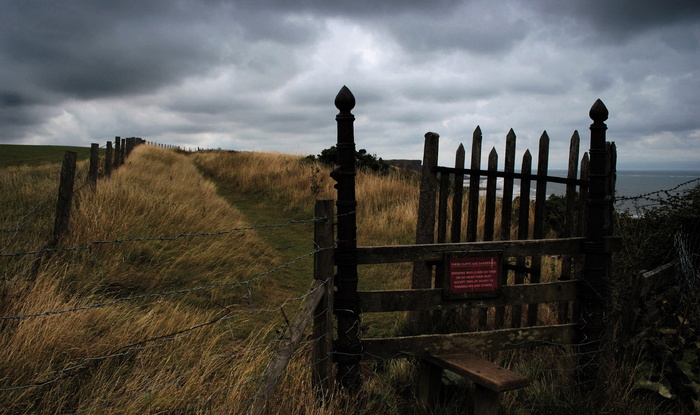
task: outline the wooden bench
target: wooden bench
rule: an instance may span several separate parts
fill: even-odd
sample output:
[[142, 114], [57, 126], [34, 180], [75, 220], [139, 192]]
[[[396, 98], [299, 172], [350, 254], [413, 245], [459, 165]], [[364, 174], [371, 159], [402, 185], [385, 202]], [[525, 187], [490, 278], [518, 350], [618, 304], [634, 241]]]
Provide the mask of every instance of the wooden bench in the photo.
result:
[[501, 367], [478, 356], [470, 353], [460, 353], [456, 354], [426, 355], [421, 358], [421, 371], [419, 381], [419, 398], [427, 406], [433, 405], [437, 401], [440, 391], [443, 368], [449, 370], [470, 380], [475, 383], [474, 410], [474, 415], [495, 415], [499, 413], [499, 394], [504, 391], [515, 390], [530, 385], [530, 380], [526, 377]]

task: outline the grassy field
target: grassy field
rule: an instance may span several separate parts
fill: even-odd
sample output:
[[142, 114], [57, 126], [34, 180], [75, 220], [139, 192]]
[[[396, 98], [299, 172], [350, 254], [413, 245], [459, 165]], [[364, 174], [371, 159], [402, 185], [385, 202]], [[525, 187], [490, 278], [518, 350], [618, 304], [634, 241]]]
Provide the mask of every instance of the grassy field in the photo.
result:
[[[36, 251], [44, 247], [52, 228], [59, 164], [33, 164], [0, 168], [0, 183], [5, 191], [0, 218], [2, 293], [0, 315], [18, 317], [0, 320], [0, 413], [246, 413], [281, 331], [287, 326], [312, 280], [312, 223], [286, 223], [311, 218], [315, 199], [335, 196], [329, 169], [289, 155], [222, 151], [191, 153], [138, 146], [127, 163], [108, 179], [100, 179], [95, 193], [86, 188], [79, 190], [68, 234], [60, 242], [59, 248], [77, 248], [44, 255], [38, 268]], [[416, 365], [407, 359], [364, 366], [365, 384], [352, 398], [339, 391], [328, 408], [314, 405], [310, 383], [310, 340], [298, 351], [267, 408], [269, 414], [426, 414], [415, 399]], [[609, 413], [652, 414], [662, 412], [648, 401], [630, 392], [632, 367], [609, 368], [609, 395], [583, 400], [566, 387], [571, 363], [557, 348], [542, 348], [540, 352], [525, 351], [498, 358], [535, 380], [532, 387], [506, 395], [502, 405], [511, 414], [574, 414], [606, 407]], [[413, 243], [418, 191], [416, 180], [397, 174], [382, 177], [361, 172], [357, 176], [359, 245]], [[360, 268], [360, 286], [366, 289], [409, 287], [410, 264]], [[399, 332], [405, 322], [403, 314], [366, 317], [363, 323], [372, 337]], [[469, 400], [465, 384], [455, 380], [447, 389], [449, 400], [437, 413], [462, 413]]]
[[60, 163], [62, 160], [66, 151], [72, 151], [77, 153], [79, 161], [85, 160], [90, 157], [90, 147], [60, 146], [24, 145], [0, 144], [0, 168], [15, 166], [32, 166], [45, 164]]

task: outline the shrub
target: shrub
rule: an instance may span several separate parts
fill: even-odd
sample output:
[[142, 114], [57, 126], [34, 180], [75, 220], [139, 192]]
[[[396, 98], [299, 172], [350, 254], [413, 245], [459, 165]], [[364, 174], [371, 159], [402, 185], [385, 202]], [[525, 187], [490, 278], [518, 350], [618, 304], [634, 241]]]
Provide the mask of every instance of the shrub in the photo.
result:
[[[360, 149], [359, 151], [355, 151], [355, 156], [356, 168], [369, 171], [382, 175], [386, 175], [392, 170], [392, 166], [380, 157], [379, 158], [374, 154], [370, 154], [364, 149]], [[313, 162], [317, 161], [328, 166], [333, 166], [337, 165], [337, 158], [338, 150], [336, 146], [332, 146], [332, 147], [322, 150], [321, 154], [316, 156], [310, 155], [303, 159], [304, 162]]]

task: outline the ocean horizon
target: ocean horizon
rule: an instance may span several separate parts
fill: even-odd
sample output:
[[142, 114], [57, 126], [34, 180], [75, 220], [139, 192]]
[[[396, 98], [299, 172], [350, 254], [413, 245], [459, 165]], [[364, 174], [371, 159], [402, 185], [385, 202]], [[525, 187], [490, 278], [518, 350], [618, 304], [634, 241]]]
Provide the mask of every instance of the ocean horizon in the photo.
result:
[[[652, 199], [666, 198], [670, 195], [677, 195], [700, 184], [700, 170], [619, 170], [616, 174], [616, 199], [615, 206], [616, 210], [621, 212], [627, 210], [634, 213], [637, 209], [658, 206], [658, 202]], [[554, 195], [564, 195], [566, 191], [566, 185], [557, 183], [547, 183], [547, 197]], [[548, 171], [548, 176], [565, 178], [567, 174], [566, 170], [553, 169]], [[534, 199], [536, 192], [536, 182], [532, 181], [530, 199]], [[501, 197], [503, 178], [497, 180], [498, 197]], [[519, 196], [519, 181], [515, 180], [513, 197]], [[481, 188], [485, 189], [486, 181], [482, 178]], [[468, 178], [465, 178], [465, 185], [468, 185]], [[643, 195], [649, 195], [649, 198], [644, 198]]]

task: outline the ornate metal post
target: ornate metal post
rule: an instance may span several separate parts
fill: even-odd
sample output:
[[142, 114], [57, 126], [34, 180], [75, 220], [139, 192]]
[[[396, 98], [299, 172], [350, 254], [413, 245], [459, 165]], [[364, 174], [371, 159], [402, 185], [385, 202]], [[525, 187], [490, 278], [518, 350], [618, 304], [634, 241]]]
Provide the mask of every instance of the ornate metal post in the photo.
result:
[[606, 195], [606, 183], [609, 170], [607, 163], [606, 136], [607, 125], [603, 122], [608, 119], [608, 111], [602, 101], [597, 100], [588, 113], [593, 121], [590, 127], [591, 132], [588, 213], [585, 248], [584, 278], [580, 287], [580, 346], [579, 377], [586, 390], [590, 390], [597, 386], [598, 374], [598, 365], [605, 338], [605, 326], [607, 322], [606, 308], [609, 304], [609, 281], [610, 253], [606, 252], [604, 246], [604, 238], [609, 227], [606, 221], [612, 200], [612, 195]]
[[342, 386], [354, 389], [358, 388], [361, 383], [359, 367], [362, 355], [362, 347], [360, 341], [360, 313], [357, 286], [358, 282], [356, 240], [356, 218], [355, 181], [356, 170], [355, 163], [355, 147], [353, 125], [355, 119], [351, 111], [355, 105], [355, 98], [347, 86], [342, 87], [335, 99], [335, 106], [341, 111], [336, 115], [337, 129], [338, 167], [330, 175], [336, 181], [337, 197], [337, 244], [335, 252], [335, 260], [337, 267], [335, 282], [337, 289], [334, 299], [334, 311], [337, 316], [337, 338], [335, 342], [334, 353], [338, 368], [337, 379]]

